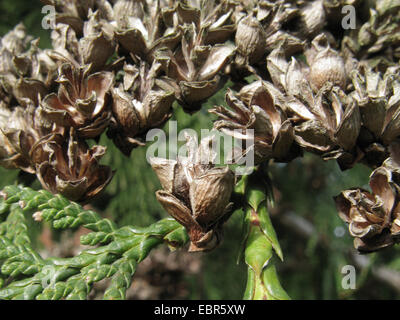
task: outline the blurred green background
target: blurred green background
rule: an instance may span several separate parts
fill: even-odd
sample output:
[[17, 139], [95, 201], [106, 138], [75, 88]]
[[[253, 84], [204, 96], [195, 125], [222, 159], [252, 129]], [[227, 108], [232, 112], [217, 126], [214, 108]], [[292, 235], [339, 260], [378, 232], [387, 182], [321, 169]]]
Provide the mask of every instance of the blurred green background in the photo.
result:
[[[332, 197], [347, 188], [356, 187], [368, 188], [369, 169], [361, 165], [342, 173], [335, 162], [324, 162], [311, 154], [307, 154], [302, 158], [296, 160], [289, 164], [272, 164], [271, 169], [271, 177], [275, 185], [275, 206], [271, 211], [273, 223], [277, 231], [286, 260], [277, 266], [283, 286], [293, 299], [396, 299], [400, 297], [400, 258], [396, 256], [400, 251], [398, 247], [391, 248], [375, 254], [359, 257], [352, 248], [352, 240], [348, 233], [346, 225], [338, 218]], [[146, 148], [135, 149], [130, 158], [125, 157], [103, 136], [100, 143], [108, 146], [108, 151], [103, 161], [117, 171], [115, 177], [101, 198], [93, 204], [102, 215], [112, 218], [120, 225], [131, 224], [145, 226], [167, 215], [155, 199], [154, 192], [160, 188], [158, 180], [145, 159]], [[180, 277], [186, 287], [185, 295], [178, 298], [195, 299], [241, 299], [244, 290], [246, 279], [246, 266], [236, 263], [242, 231], [242, 212], [235, 212], [225, 228], [225, 236], [222, 244], [216, 251], [196, 257], [202, 262], [201, 271], [194, 273], [183, 273]], [[41, 47], [50, 47], [50, 33], [40, 27], [43, 16], [41, 12], [42, 5], [39, 1], [13, 0], [0, 0], [0, 35], [3, 35], [19, 22], [24, 22], [29, 33], [41, 39]], [[178, 129], [193, 128], [199, 132], [201, 128], [211, 128], [214, 117], [207, 113], [207, 109], [215, 105], [224, 104], [224, 89], [207, 102], [203, 110], [192, 116], [185, 114], [177, 104], [172, 120], [178, 120]], [[340, 272], [345, 265], [355, 265], [357, 272], [357, 284], [355, 290], [344, 290], [341, 285], [344, 274]], [[0, 168], [0, 187], [26, 179], [17, 172]], [[30, 228], [32, 237], [38, 238], [42, 230], [33, 221]], [[177, 298], [173, 294], [165, 297], [170, 299]], [[33, 186], [40, 187], [36, 181]], [[38, 247], [43, 245], [37, 240]]]

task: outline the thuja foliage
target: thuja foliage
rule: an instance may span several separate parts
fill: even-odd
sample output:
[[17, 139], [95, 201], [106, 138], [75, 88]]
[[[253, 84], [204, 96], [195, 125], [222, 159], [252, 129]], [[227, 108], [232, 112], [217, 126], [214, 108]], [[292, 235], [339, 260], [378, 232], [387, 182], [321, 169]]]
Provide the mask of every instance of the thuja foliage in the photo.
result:
[[[27, 187], [11, 186], [2, 190], [1, 211], [4, 221], [0, 225], [1, 240], [0, 244], [1, 280], [0, 299], [86, 299], [94, 283], [107, 278], [111, 279], [110, 284], [104, 294], [104, 299], [124, 299], [126, 292], [130, 285], [138, 263], [145, 259], [153, 248], [163, 243], [167, 244], [172, 248], [183, 246], [188, 240], [186, 232], [174, 219], [166, 218], [146, 228], [139, 228], [128, 226], [117, 228], [115, 224], [107, 219], [102, 219], [94, 211], [89, 211], [59, 195], [55, 196], [45, 190], [35, 191]], [[54, 258], [44, 259], [31, 247], [24, 214], [35, 214], [37, 219], [51, 222], [56, 229], [62, 229], [83, 226], [93, 232], [83, 235], [80, 240], [82, 244], [97, 247], [83, 251], [78, 255], [72, 258]]]
[[[343, 172], [361, 164], [371, 169], [369, 188], [346, 186], [336, 191], [334, 199], [340, 219], [347, 223], [357, 252], [368, 253], [391, 247], [400, 241], [400, 139], [400, 79], [398, 37], [400, 6], [399, 1], [334, 1], [279, 1], [227, 0], [216, 1], [120, 0], [61, 1], [43, 0], [54, 12], [43, 25], [51, 29], [51, 47], [42, 50], [39, 40], [28, 35], [23, 24], [19, 24], [0, 39], [0, 163], [4, 168], [21, 170], [18, 180], [24, 184], [6, 187], [2, 192], [2, 275], [1, 297], [11, 299], [85, 299], [95, 282], [111, 278], [103, 297], [115, 299], [124, 298], [136, 268], [155, 246], [165, 242], [172, 248], [188, 246], [188, 252], [216, 251], [223, 241], [223, 229], [235, 212], [241, 214], [244, 228], [240, 258], [247, 266], [246, 299], [289, 299], [278, 278], [276, 267], [284, 255], [271, 221], [273, 184], [268, 177], [275, 163], [292, 163], [309, 151], [324, 160], [334, 160]], [[163, 210], [173, 218], [160, 220], [145, 228], [121, 226], [81, 207], [90, 203], [111, 211], [121, 222], [129, 195], [136, 187], [127, 184], [132, 176], [140, 178], [134, 184], [145, 185], [140, 165], [134, 166], [135, 157], [143, 157], [148, 133], [154, 128], [162, 128], [182, 112], [192, 115], [191, 127], [199, 128], [208, 102], [214, 130], [239, 140], [228, 166], [216, 166], [217, 150], [212, 149], [215, 135], [198, 141], [193, 135], [185, 134], [187, 155], [167, 159], [153, 155], [148, 161], [162, 186], [155, 193], [159, 206], [143, 205], [146, 211], [134, 214], [163, 217], [158, 211]], [[30, 242], [27, 215], [38, 222], [47, 221], [56, 229], [84, 227], [92, 232], [80, 238], [83, 245], [96, 246], [70, 258], [41, 258]], [[286, 214], [284, 222], [314, 241], [314, 246], [326, 244], [305, 221], [290, 223], [291, 214]], [[254, 162], [254, 172], [241, 178], [234, 171], [250, 157]], [[344, 28], [342, 10], [347, 5], [354, 9], [350, 28]], [[115, 169], [124, 172], [136, 170], [137, 174], [122, 176], [114, 184]], [[28, 189], [35, 175], [43, 190]], [[211, 103], [221, 92], [226, 103]], [[122, 162], [116, 151], [127, 157]], [[145, 193], [143, 199], [150, 203], [150, 197]]]

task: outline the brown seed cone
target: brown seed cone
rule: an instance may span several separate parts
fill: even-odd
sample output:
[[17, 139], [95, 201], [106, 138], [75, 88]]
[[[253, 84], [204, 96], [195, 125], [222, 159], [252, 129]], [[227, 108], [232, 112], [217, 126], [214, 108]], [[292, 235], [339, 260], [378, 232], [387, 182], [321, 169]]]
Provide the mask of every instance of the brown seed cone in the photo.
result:
[[400, 119], [399, 115], [400, 95], [400, 91], [397, 89], [400, 85], [400, 67], [391, 67], [386, 70], [385, 74], [375, 72], [368, 66], [363, 65], [357, 70], [353, 70], [351, 76], [355, 90], [350, 94], [359, 106], [362, 119], [362, 130], [358, 140], [358, 144], [364, 154], [364, 159], [367, 165], [375, 168], [381, 165], [383, 160], [388, 156], [388, 146], [396, 139], [400, 132]]
[[[255, 163], [257, 164], [270, 159], [274, 159], [280, 161], [291, 159], [296, 156], [293, 152], [292, 145], [294, 141], [294, 131], [290, 122], [279, 105], [280, 95], [270, 82], [258, 81], [242, 88], [236, 97], [230, 90], [226, 95], [226, 99], [229, 109], [220, 106], [210, 110], [210, 112], [219, 116], [219, 120], [214, 123], [215, 128], [233, 137], [238, 138], [243, 140], [242, 146], [246, 145], [245, 141], [254, 139], [254, 145], [242, 150], [243, 156], [254, 151]], [[254, 130], [254, 136], [251, 135], [249, 129]]]
[[46, 96], [42, 101], [41, 106], [47, 118], [53, 121], [60, 126], [67, 127], [73, 127], [81, 138], [95, 138], [101, 135], [107, 127], [109, 123], [111, 115], [110, 108], [110, 99], [109, 92], [113, 84], [114, 78], [112, 72], [101, 72], [89, 75], [89, 66], [78, 67], [70, 63], [65, 63], [59, 69], [59, 75], [57, 82], [60, 84], [58, 94], [53, 93]]
[[115, 37], [123, 49], [133, 55], [139, 56], [143, 60], [149, 63], [153, 61], [155, 53], [159, 48], [168, 48], [172, 50], [179, 44], [182, 34], [176, 18], [174, 18], [174, 9], [167, 5], [166, 1], [139, 1], [119, 0], [113, 5], [114, 23], [116, 26], [114, 30]]
[[109, 167], [99, 164], [99, 160], [105, 154], [106, 148], [101, 146], [96, 146], [89, 148], [85, 141], [78, 139], [71, 129], [69, 136], [58, 134], [52, 134], [38, 141], [33, 147], [30, 153], [35, 162], [36, 168], [36, 173], [39, 180], [44, 188], [55, 194], [59, 193], [71, 200], [83, 203], [87, 203], [102, 191], [112, 179], [114, 173]]
[[63, 128], [57, 128], [54, 124], [49, 122], [43, 115], [40, 108], [36, 108], [31, 102], [25, 107], [16, 107], [11, 111], [7, 109], [0, 108], [0, 139], [2, 140], [1, 157], [0, 163], [7, 168], [19, 168], [29, 173], [35, 173], [35, 164], [29, 152], [37, 141], [54, 132], [63, 132]]
[[13, 108], [11, 101], [16, 100], [19, 106], [25, 106], [30, 102], [37, 105], [40, 98], [47, 94], [51, 86], [54, 79], [56, 68], [56, 64], [52, 61], [48, 55], [49, 50], [43, 50], [38, 47], [39, 43], [39, 39], [34, 40], [26, 34], [25, 28], [21, 23], [2, 38], [0, 38], [0, 94], [2, 106]]
[[118, 87], [113, 89], [113, 104], [112, 108], [113, 116], [107, 135], [112, 139], [116, 145], [125, 155], [129, 156], [133, 148], [144, 145], [145, 140], [145, 136], [150, 129], [161, 127], [172, 116], [172, 105], [175, 100], [174, 91], [166, 91], [158, 85], [162, 82], [157, 79], [160, 69], [160, 65], [156, 61], [150, 66], [143, 61], [139, 61], [139, 67], [132, 65], [125, 65], [124, 69], [125, 73], [122, 84]]
[[195, 27], [192, 25], [185, 25], [185, 32], [180, 46], [174, 52], [170, 50], [161, 50], [157, 52], [156, 61], [160, 63], [167, 77], [163, 79], [164, 81], [164, 88], [168, 91], [173, 90], [179, 102], [187, 112], [196, 112], [201, 106], [201, 104], [214, 94], [222, 87], [226, 80], [226, 78], [223, 74], [224, 69], [231, 60], [235, 51], [234, 46], [229, 44], [203, 45]]
[[99, 11], [89, 13], [88, 20], [84, 22], [83, 26], [78, 28], [83, 30], [79, 33], [75, 27], [67, 23], [58, 23], [52, 32], [51, 36], [53, 49], [50, 55], [55, 62], [59, 65], [73, 61], [76, 65], [89, 65], [91, 73], [101, 71], [112, 69], [114, 63], [118, 63], [111, 58], [116, 52], [116, 42], [114, 38], [114, 32], [113, 27], [102, 15]]
[[338, 196], [334, 198], [340, 216], [345, 222], [349, 223], [349, 230], [351, 235], [355, 237], [354, 246], [361, 252], [372, 252], [392, 245], [398, 241], [398, 237], [400, 233], [400, 222], [399, 218], [400, 210], [398, 195], [398, 186], [393, 180], [392, 168], [389, 164], [378, 168], [371, 174], [370, 181], [370, 185], [372, 193], [362, 189], [353, 189], [344, 191]]
[[[268, 58], [268, 67], [274, 84], [285, 93], [283, 109], [294, 124], [295, 138], [297, 144], [306, 150], [320, 155], [325, 159], [336, 159], [343, 170], [350, 168], [359, 160], [360, 155], [356, 145], [361, 125], [360, 111], [357, 104], [357, 100], [347, 96], [341, 87], [345, 86], [344, 77], [335, 75], [325, 76], [316, 72], [310, 78], [310, 67], [292, 57], [290, 62], [286, 61], [285, 51], [283, 45], [273, 51]], [[310, 61], [331, 60], [325, 56], [331, 54], [328, 46], [323, 49], [317, 47], [306, 52]], [[319, 88], [322, 83], [322, 78], [325, 84]], [[319, 41], [313, 45], [320, 45]], [[336, 74], [345, 74], [344, 71]], [[334, 60], [338, 59], [336, 55]]]
[[216, 167], [205, 160], [210, 160], [213, 156], [211, 152], [211, 158], [203, 159], [204, 154], [209, 156], [209, 141], [203, 139], [198, 149], [193, 138], [189, 138], [187, 144], [189, 151], [189, 158], [174, 160], [151, 158], [151, 164], [161, 183], [163, 190], [157, 191], [156, 195], [158, 200], [169, 214], [173, 217], [187, 229], [191, 242], [189, 251], [205, 251], [214, 249], [221, 240], [222, 225], [231, 212], [232, 205], [229, 201], [234, 187], [234, 173], [227, 167]]

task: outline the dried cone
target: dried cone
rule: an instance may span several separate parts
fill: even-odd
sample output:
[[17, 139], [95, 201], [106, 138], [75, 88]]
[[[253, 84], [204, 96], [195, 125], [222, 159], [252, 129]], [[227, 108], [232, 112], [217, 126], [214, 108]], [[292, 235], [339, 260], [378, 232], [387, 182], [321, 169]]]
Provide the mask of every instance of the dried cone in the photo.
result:
[[231, 1], [180, 1], [176, 6], [173, 12], [173, 17], [181, 24], [182, 38], [178, 47], [174, 50], [170, 48], [163, 48], [156, 53], [156, 60], [161, 63], [167, 77], [168, 89], [174, 91], [179, 102], [187, 112], [194, 112], [200, 109], [202, 103], [218, 91], [226, 81], [225, 70], [233, 57], [235, 50], [235, 46], [226, 42], [235, 29], [233, 18], [234, 6]]
[[116, 145], [125, 155], [129, 156], [133, 148], [144, 144], [145, 136], [150, 129], [160, 127], [171, 117], [172, 105], [175, 100], [174, 91], [164, 91], [157, 83], [161, 82], [156, 80], [160, 70], [160, 64], [154, 62], [150, 68], [147, 63], [140, 61], [139, 68], [133, 65], [125, 65], [124, 69], [125, 73], [122, 84], [113, 90], [113, 118], [107, 135], [112, 138]]
[[94, 13], [90, 13], [89, 18], [84, 24], [82, 28], [83, 36], [68, 24], [58, 23], [51, 34], [53, 50], [51, 54], [52, 59], [60, 65], [66, 62], [74, 61], [77, 64], [90, 66], [90, 71], [93, 72], [109, 69], [113, 67], [113, 63], [109, 63], [116, 51], [116, 42], [114, 38], [113, 28], [108, 21], [103, 19], [98, 10]]
[[278, 88], [289, 95], [301, 98], [302, 94], [303, 86], [309, 86], [315, 95], [329, 81], [332, 86], [336, 86], [346, 91], [349, 75], [347, 68], [351, 64], [344, 60], [340, 53], [332, 49], [328, 37], [324, 34], [314, 37], [310, 47], [304, 51], [306, 62], [296, 59], [292, 57], [289, 63], [286, 58], [291, 56], [286, 47], [285, 41], [272, 51], [267, 58], [267, 66], [273, 82]]
[[305, 52], [307, 62], [310, 67], [308, 75], [308, 79], [313, 90], [316, 92], [321, 89], [326, 82], [330, 82], [334, 85], [339, 87], [344, 91], [346, 88], [348, 77], [345, 62], [338, 52], [332, 49], [329, 44], [328, 40], [325, 35], [319, 35], [312, 42], [311, 48]]
[[95, 0], [68, 0], [64, 1], [50, 0], [40, 0], [45, 4], [54, 6], [56, 10], [56, 19], [57, 23], [69, 24], [73, 27], [75, 31], [79, 33], [82, 32], [84, 22], [88, 17], [89, 9], [95, 10]]
[[114, 29], [115, 37], [124, 49], [131, 54], [139, 56], [142, 59], [150, 63], [153, 61], [155, 51], [160, 48], [168, 48], [172, 50], [179, 44], [181, 37], [181, 31], [178, 27], [178, 21], [174, 17], [174, 10], [161, 1], [139, 1], [119, 0], [114, 4], [113, 11], [114, 20], [112, 23], [117, 26]]
[[180, 25], [194, 25], [200, 38], [198, 44], [208, 45], [221, 44], [230, 39], [236, 29], [234, 12], [239, 3], [238, 1], [232, 0], [212, 0], [208, 1], [200, 0], [179, 0], [173, 8], [173, 15], [171, 18], [175, 19]]
[[76, 137], [71, 129], [69, 136], [58, 134], [54, 134], [40, 140], [34, 145], [30, 153], [36, 164], [36, 173], [39, 180], [44, 188], [55, 194], [61, 194], [70, 200], [85, 203], [89, 201], [105, 188], [111, 180], [113, 176], [113, 172], [109, 167], [99, 164], [99, 160], [105, 154], [106, 148], [101, 146], [95, 146], [91, 148], [82, 140]]
[[59, 75], [57, 82], [60, 84], [58, 94], [53, 93], [46, 96], [43, 100], [41, 105], [46, 116], [60, 126], [69, 127], [73, 127], [81, 138], [95, 138], [100, 136], [107, 127], [109, 123], [111, 115], [109, 103], [110, 101], [109, 92], [113, 84], [114, 77], [111, 72], [101, 72], [89, 75], [89, 66], [76, 66], [71, 63], [65, 63], [59, 69]]
[[12, 99], [16, 99], [19, 105], [24, 106], [29, 103], [28, 100], [37, 105], [39, 101], [39, 97], [42, 97], [48, 93], [55, 75], [56, 68], [55, 64], [48, 55], [48, 50], [42, 50], [38, 48], [39, 40], [34, 40], [26, 34], [25, 28], [21, 23], [1, 39], [0, 50], [0, 95], [3, 105], [9, 107]]
[[306, 1], [306, 4], [302, 5], [299, 11], [299, 17], [300, 15], [299, 24], [299, 31], [294, 32], [294, 34], [300, 37], [305, 37], [309, 38], [315, 36], [321, 32], [327, 21], [326, 12], [324, 5], [324, 0], [319, 0], [315, 1]]
[[12, 116], [12, 112], [6, 108], [0, 107], [0, 165], [8, 169], [15, 168], [17, 167], [17, 162], [20, 156], [13, 145], [9, 140], [5, 132], [9, 124], [10, 119], [13, 120]]
[[[279, 105], [279, 96], [276, 95], [277, 89], [273, 90], [273, 85], [267, 82], [258, 81], [242, 88], [236, 98], [230, 89], [226, 95], [226, 100], [230, 110], [221, 106], [210, 110], [210, 112], [218, 115], [220, 120], [215, 122], [214, 127], [222, 132], [239, 139], [243, 140], [242, 146], [246, 145], [245, 140], [254, 140], [254, 144], [243, 150], [243, 156], [254, 150], [255, 164], [260, 163], [269, 159], [283, 160], [292, 158], [296, 155], [291, 154], [291, 149], [294, 138], [294, 129]], [[255, 130], [252, 133], [249, 129]]]
[[[235, 37], [235, 43], [237, 47], [237, 54], [235, 60], [235, 69], [238, 69], [240, 74], [247, 69], [254, 71], [253, 66], [257, 71], [262, 73], [265, 66], [265, 57], [282, 42], [284, 42], [287, 53], [291, 55], [303, 49], [305, 41], [319, 33], [325, 25], [326, 18], [322, 0], [309, 2], [301, 1], [291, 1], [279, 0], [272, 3], [267, 1], [247, 1], [247, 14], [238, 16], [237, 30]], [[285, 27], [291, 25], [290, 30]]]
[[380, 166], [382, 162], [388, 155], [387, 147], [397, 138], [400, 133], [400, 77], [400, 71], [399, 67], [392, 67], [388, 68], [383, 76], [380, 72], [375, 72], [367, 66], [364, 66], [358, 70], [354, 70], [351, 74], [355, 90], [351, 94], [359, 106], [362, 119], [362, 129], [358, 143], [365, 155], [364, 157], [365, 163], [374, 168]]
[[169, 214], [173, 217], [187, 229], [191, 242], [189, 251], [204, 251], [214, 249], [221, 240], [221, 229], [223, 224], [231, 211], [231, 206], [229, 202], [234, 185], [234, 173], [227, 167], [215, 167], [210, 161], [213, 155], [209, 148], [209, 140], [203, 140], [198, 148], [193, 138], [189, 138], [187, 145], [189, 153], [188, 158], [172, 160], [157, 158], [151, 158], [151, 164], [164, 189], [156, 192], [157, 199]]
[[26, 107], [17, 106], [11, 111], [0, 107], [0, 139], [2, 140], [1, 149], [2, 153], [0, 163], [7, 168], [19, 168], [29, 173], [35, 173], [35, 164], [30, 154], [30, 150], [32, 149], [36, 142], [54, 132], [63, 132], [63, 128], [57, 128], [44, 117], [40, 108], [36, 108], [32, 103], [28, 103]]
[[396, 192], [396, 201], [398, 202], [395, 208], [392, 213], [391, 219], [392, 223], [390, 229], [392, 237], [397, 244], [400, 240], [400, 207], [399, 203], [400, 197], [399, 199], [400, 185], [400, 142], [397, 138], [397, 140], [393, 141], [388, 148], [389, 149], [390, 157], [383, 162], [382, 167], [390, 171]]
[[241, 20], [238, 24], [237, 31], [235, 37], [235, 41], [237, 48], [237, 54], [235, 62], [237, 65], [241, 65], [252, 64], [261, 60], [265, 53], [266, 32], [264, 30], [261, 24], [256, 17], [249, 15]]
[[[286, 62], [286, 55], [282, 45], [272, 52], [268, 59], [268, 67], [274, 84], [285, 93], [284, 110], [295, 125], [295, 140], [303, 149], [320, 155], [325, 159], [336, 159], [343, 170], [352, 167], [359, 157], [356, 145], [361, 125], [360, 112], [356, 100], [348, 97], [342, 89], [345, 85], [345, 77], [327, 76], [319, 72], [319, 76], [309, 77], [310, 72], [309, 67], [293, 58], [290, 62]], [[323, 55], [325, 62], [331, 61], [333, 65], [322, 67], [326, 70], [344, 66], [338, 62], [338, 57], [332, 59]], [[310, 51], [310, 60], [319, 60], [319, 51]], [[321, 78], [326, 82], [319, 88], [322, 83]], [[322, 53], [329, 52], [324, 49]]]
[[362, 189], [353, 189], [345, 191], [335, 198], [336, 205], [340, 216], [345, 222], [349, 223], [349, 229], [350, 233], [355, 239], [354, 244], [357, 250], [361, 252], [371, 252], [393, 245], [400, 229], [397, 220], [392, 227], [393, 219], [398, 217], [400, 208], [397, 199], [397, 193], [392, 180], [392, 174], [386, 167], [380, 167], [373, 172], [370, 178], [370, 185], [372, 193]]
[[235, 50], [234, 46], [229, 44], [205, 45], [197, 42], [200, 36], [193, 25], [187, 25], [181, 45], [173, 52], [170, 50], [160, 50], [157, 54], [156, 60], [161, 63], [162, 67], [168, 78], [164, 79], [166, 85], [165, 90], [174, 90], [179, 103], [184, 107], [185, 111], [192, 112], [199, 110], [201, 104], [218, 91], [222, 87], [226, 80], [222, 73], [224, 69], [228, 64], [233, 56]]
[[[85, 29], [88, 29], [87, 23], [93, 18], [93, 14], [96, 15], [96, 24], [101, 24], [102, 31], [107, 34], [107, 38], [112, 34], [111, 25], [107, 25], [112, 21], [113, 15], [111, 3], [107, 0], [68, 0], [64, 1], [52, 0], [40, 0], [46, 4], [51, 5], [55, 8], [56, 12], [55, 18], [57, 26], [64, 25], [69, 25], [79, 38], [83, 36], [88, 36]], [[93, 21], [89, 23], [93, 25]]]

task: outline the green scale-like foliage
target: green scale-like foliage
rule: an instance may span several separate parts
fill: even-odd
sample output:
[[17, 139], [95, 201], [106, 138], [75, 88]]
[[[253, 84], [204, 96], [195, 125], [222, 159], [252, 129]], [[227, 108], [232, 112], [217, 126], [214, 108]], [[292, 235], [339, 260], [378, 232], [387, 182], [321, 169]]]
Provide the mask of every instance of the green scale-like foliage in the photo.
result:
[[[115, 224], [107, 219], [102, 219], [95, 211], [85, 210], [79, 205], [70, 201], [59, 195], [54, 196], [45, 190], [35, 191], [29, 188], [17, 186], [8, 186], [2, 191], [0, 199], [0, 215], [7, 218], [0, 225], [0, 264], [1, 268], [0, 285], [0, 299], [87, 299], [93, 284], [107, 278], [111, 279], [110, 284], [104, 295], [104, 299], [124, 299], [130, 284], [138, 263], [144, 260], [151, 250], [160, 244], [165, 243], [172, 248], [183, 246], [188, 240], [186, 232], [174, 219], [164, 219], [145, 228], [139, 228], [128, 226], [117, 228]], [[25, 216], [31, 214], [35, 214], [36, 218], [51, 222], [55, 228], [62, 229], [83, 226], [92, 232], [81, 237], [81, 244], [97, 247], [84, 250], [76, 256], [71, 258], [50, 258], [44, 259], [32, 248], [28, 234]]]

